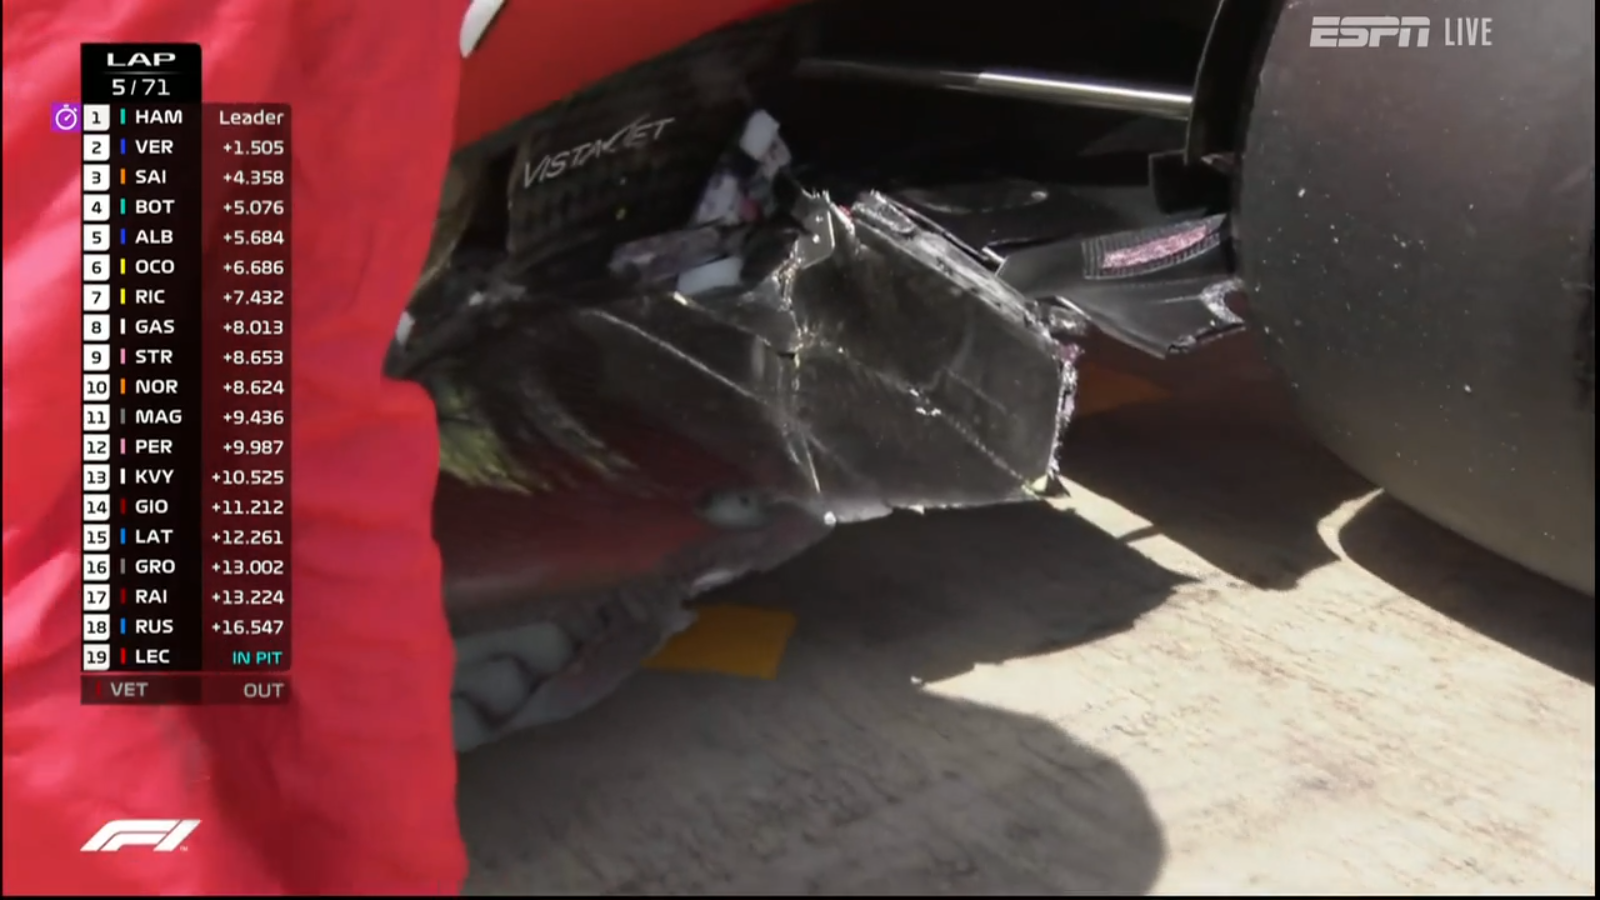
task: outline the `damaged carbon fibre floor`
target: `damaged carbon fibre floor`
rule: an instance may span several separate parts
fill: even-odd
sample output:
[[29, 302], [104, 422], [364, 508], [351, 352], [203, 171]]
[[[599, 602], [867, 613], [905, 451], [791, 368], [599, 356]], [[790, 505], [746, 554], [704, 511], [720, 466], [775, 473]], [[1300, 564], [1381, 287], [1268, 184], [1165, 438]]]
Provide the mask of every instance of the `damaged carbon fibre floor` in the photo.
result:
[[459, 795], [475, 894], [579, 894], [1520, 893], [1595, 892], [1594, 605], [1468, 546], [1374, 492], [1316, 447], [1293, 423], [1251, 358], [1220, 364], [1206, 352], [1165, 374], [1181, 395], [1089, 416], [1075, 426], [1065, 456], [1073, 497], [1047, 505], [893, 519], [845, 529], [781, 571], [722, 590], [712, 601], [787, 608], [799, 621], [775, 681], [647, 671], [589, 715], [464, 756]]

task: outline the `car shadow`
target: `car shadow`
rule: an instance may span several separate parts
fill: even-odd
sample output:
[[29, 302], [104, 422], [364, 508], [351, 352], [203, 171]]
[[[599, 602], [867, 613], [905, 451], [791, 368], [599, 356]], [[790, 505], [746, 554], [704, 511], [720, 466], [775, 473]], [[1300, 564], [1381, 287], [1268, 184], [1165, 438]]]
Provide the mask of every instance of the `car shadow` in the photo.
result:
[[1339, 532], [1337, 539], [1350, 560], [1400, 591], [1435, 610], [1524, 655], [1591, 685], [1595, 683], [1595, 600], [1506, 561], [1424, 518], [1383, 493], [1364, 505]]
[[1092, 358], [1160, 384], [1170, 396], [1162, 401], [1120, 408], [1081, 419], [1070, 426], [1060, 454], [1062, 472], [1070, 481], [1109, 499], [1151, 523], [1152, 528], [1231, 576], [1263, 590], [1289, 590], [1310, 572], [1338, 560], [1318, 532], [1318, 522], [1345, 503], [1371, 491], [1371, 486], [1324, 449], [1298, 423], [1283, 391], [1247, 336], [1220, 342], [1193, 355], [1164, 362], [1142, 359], [1123, 348], [1100, 346]]
[[774, 682], [665, 672], [643, 672], [611, 699], [582, 717], [464, 755], [460, 778], [463, 827], [473, 865], [468, 892], [685, 894], [1141, 894], [1152, 888], [1167, 853], [1163, 832], [1141, 787], [1121, 764], [1071, 737], [1065, 724], [946, 696], [927, 686], [982, 665], [1061, 650], [1131, 626], [1185, 581], [1072, 515], [1033, 505], [918, 516], [905, 514], [843, 529], [796, 563], [716, 592], [707, 601], [781, 607], [797, 615], [798, 628]]
[[869, 649], [918, 642], [915, 666], [903, 674], [930, 682], [960, 675], [978, 666], [1063, 650], [1131, 627], [1139, 617], [1156, 608], [1189, 579], [1165, 569], [1075, 515], [1039, 503], [924, 514], [901, 513], [884, 520], [855, 526], [764, 580], [754, 580], [737, 589], [747, 602], [792, 607], [803, 602], [803, 615], [835, 639]]

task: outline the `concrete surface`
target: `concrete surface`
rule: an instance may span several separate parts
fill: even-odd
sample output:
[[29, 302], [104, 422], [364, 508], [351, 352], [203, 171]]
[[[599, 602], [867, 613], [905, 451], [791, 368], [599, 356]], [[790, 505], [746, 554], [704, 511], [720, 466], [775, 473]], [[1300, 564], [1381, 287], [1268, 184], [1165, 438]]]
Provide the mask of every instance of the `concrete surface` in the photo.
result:
[[461, 808], [476, 893], [1401, 893], [1595, 893], [1594, 604], [1469, 547], [1375, 493], [1305, 438], [1258, 377], [1091, 418], [1076, 428], [1065, 455], [1074, 497], [1060, 504], [897, 518], [844, 530], [782, 571], [719, 592], [717, 601], [784, 606], [799, 614], [799, 627], [775, 682], [650, 671], [579, 720], [478, 751], [461, 762]]

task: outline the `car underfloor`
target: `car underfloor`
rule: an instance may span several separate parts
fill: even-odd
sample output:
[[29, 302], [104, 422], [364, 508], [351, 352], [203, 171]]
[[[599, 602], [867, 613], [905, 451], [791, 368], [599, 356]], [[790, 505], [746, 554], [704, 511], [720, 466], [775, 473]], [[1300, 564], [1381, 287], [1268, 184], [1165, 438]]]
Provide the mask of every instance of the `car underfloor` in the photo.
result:
[[[896, 5], [819, 6], [798, 29], [765, 21], [732, 27], [600, 84], [458, 156], [447, 182], [432, 255], [391, 353], [390, 373], [427, 386], [439, 408], [443, 456], [435, 519], [458, 650], [457, 746], [468, 750], [507, 733], [573, 716], [607, 696], [693, 616], [691, 601], [706, 590], [792, 559], [837, 528], [893, 512], [1028, 501], [1056, 490], [1056, 446], [1071, 422], [1084, 339], [1096, 332], [1162, 359], [1240, 330], [1226, 237], [1226, 194], [1201, 175], [1170, 191], [1151, 160], [1183, 151], [1188, 91], [1211, 11], [1144, 3], [1137, 39], [1128, 29], [1130, 11], [1101, 4], [1046, 12], [1065, 40], [1020, 40], [1008, 23], [950, 13], [929, 29], [883, 30]], [[663, 136], [655, 164], [597, 152], [558, 177], [550, 150], [599, 121], [642, 122], [673, 78], [700, 85], [698, 115]], [[930, 67], [871, 60], [935, 60], [946, 74], [1000, 61], [1008, 72], [1056, 72], [1053, 96], [953, 89], [918, 76]], [[706, 212], [721, 182], [732, 185], [741, 213]], [[863, 45], [861, 34], [900, 34]]]

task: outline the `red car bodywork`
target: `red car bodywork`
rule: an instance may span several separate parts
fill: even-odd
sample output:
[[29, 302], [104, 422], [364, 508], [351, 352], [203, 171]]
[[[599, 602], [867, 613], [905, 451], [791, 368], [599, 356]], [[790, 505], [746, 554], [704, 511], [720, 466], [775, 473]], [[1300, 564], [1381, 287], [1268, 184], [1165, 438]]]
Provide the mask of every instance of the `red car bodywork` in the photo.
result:
[[674, 0], [668, 3], [643, 0], [507, 0], [488, 31], [464, 63], [455, 132], [455, 148], [461, 149], [605, 76], [666, 51], [726, 24], [797, 4], [801, 0]]
[[[133, 0], [111, 5], [83, 0], [5, 0], [4, 253], [4, 889], [9, 893], [438, 893], [458, 889], [466, 867], [456, 822], [448, 696], [452, 653], [440, 601], [438, 556], [429, 532], [438, 449], [432, 406], [417, 387], [381, 380], [379, 366], [428, 244], [448, 154], [603, 76], [730, 21], [780, 5], [766, 0], [522, 0], [507, 5], [463, 70], [457, 39], [464, 2], [325, 3], [318, 0]], [[79, 155], [74, 138], [50, 133], [44, 119], [50, 103], [78, 96], [79, 42], [199, 42], [205, 51], [207, 101], [293, 103], [295, 190], [295, 663], [293, 702], [274, 708], [131, 708], [79, 705]], [[178, 817], [203, 821], [180, 853], [83, 853], [81, 844], [110, 820]]]

